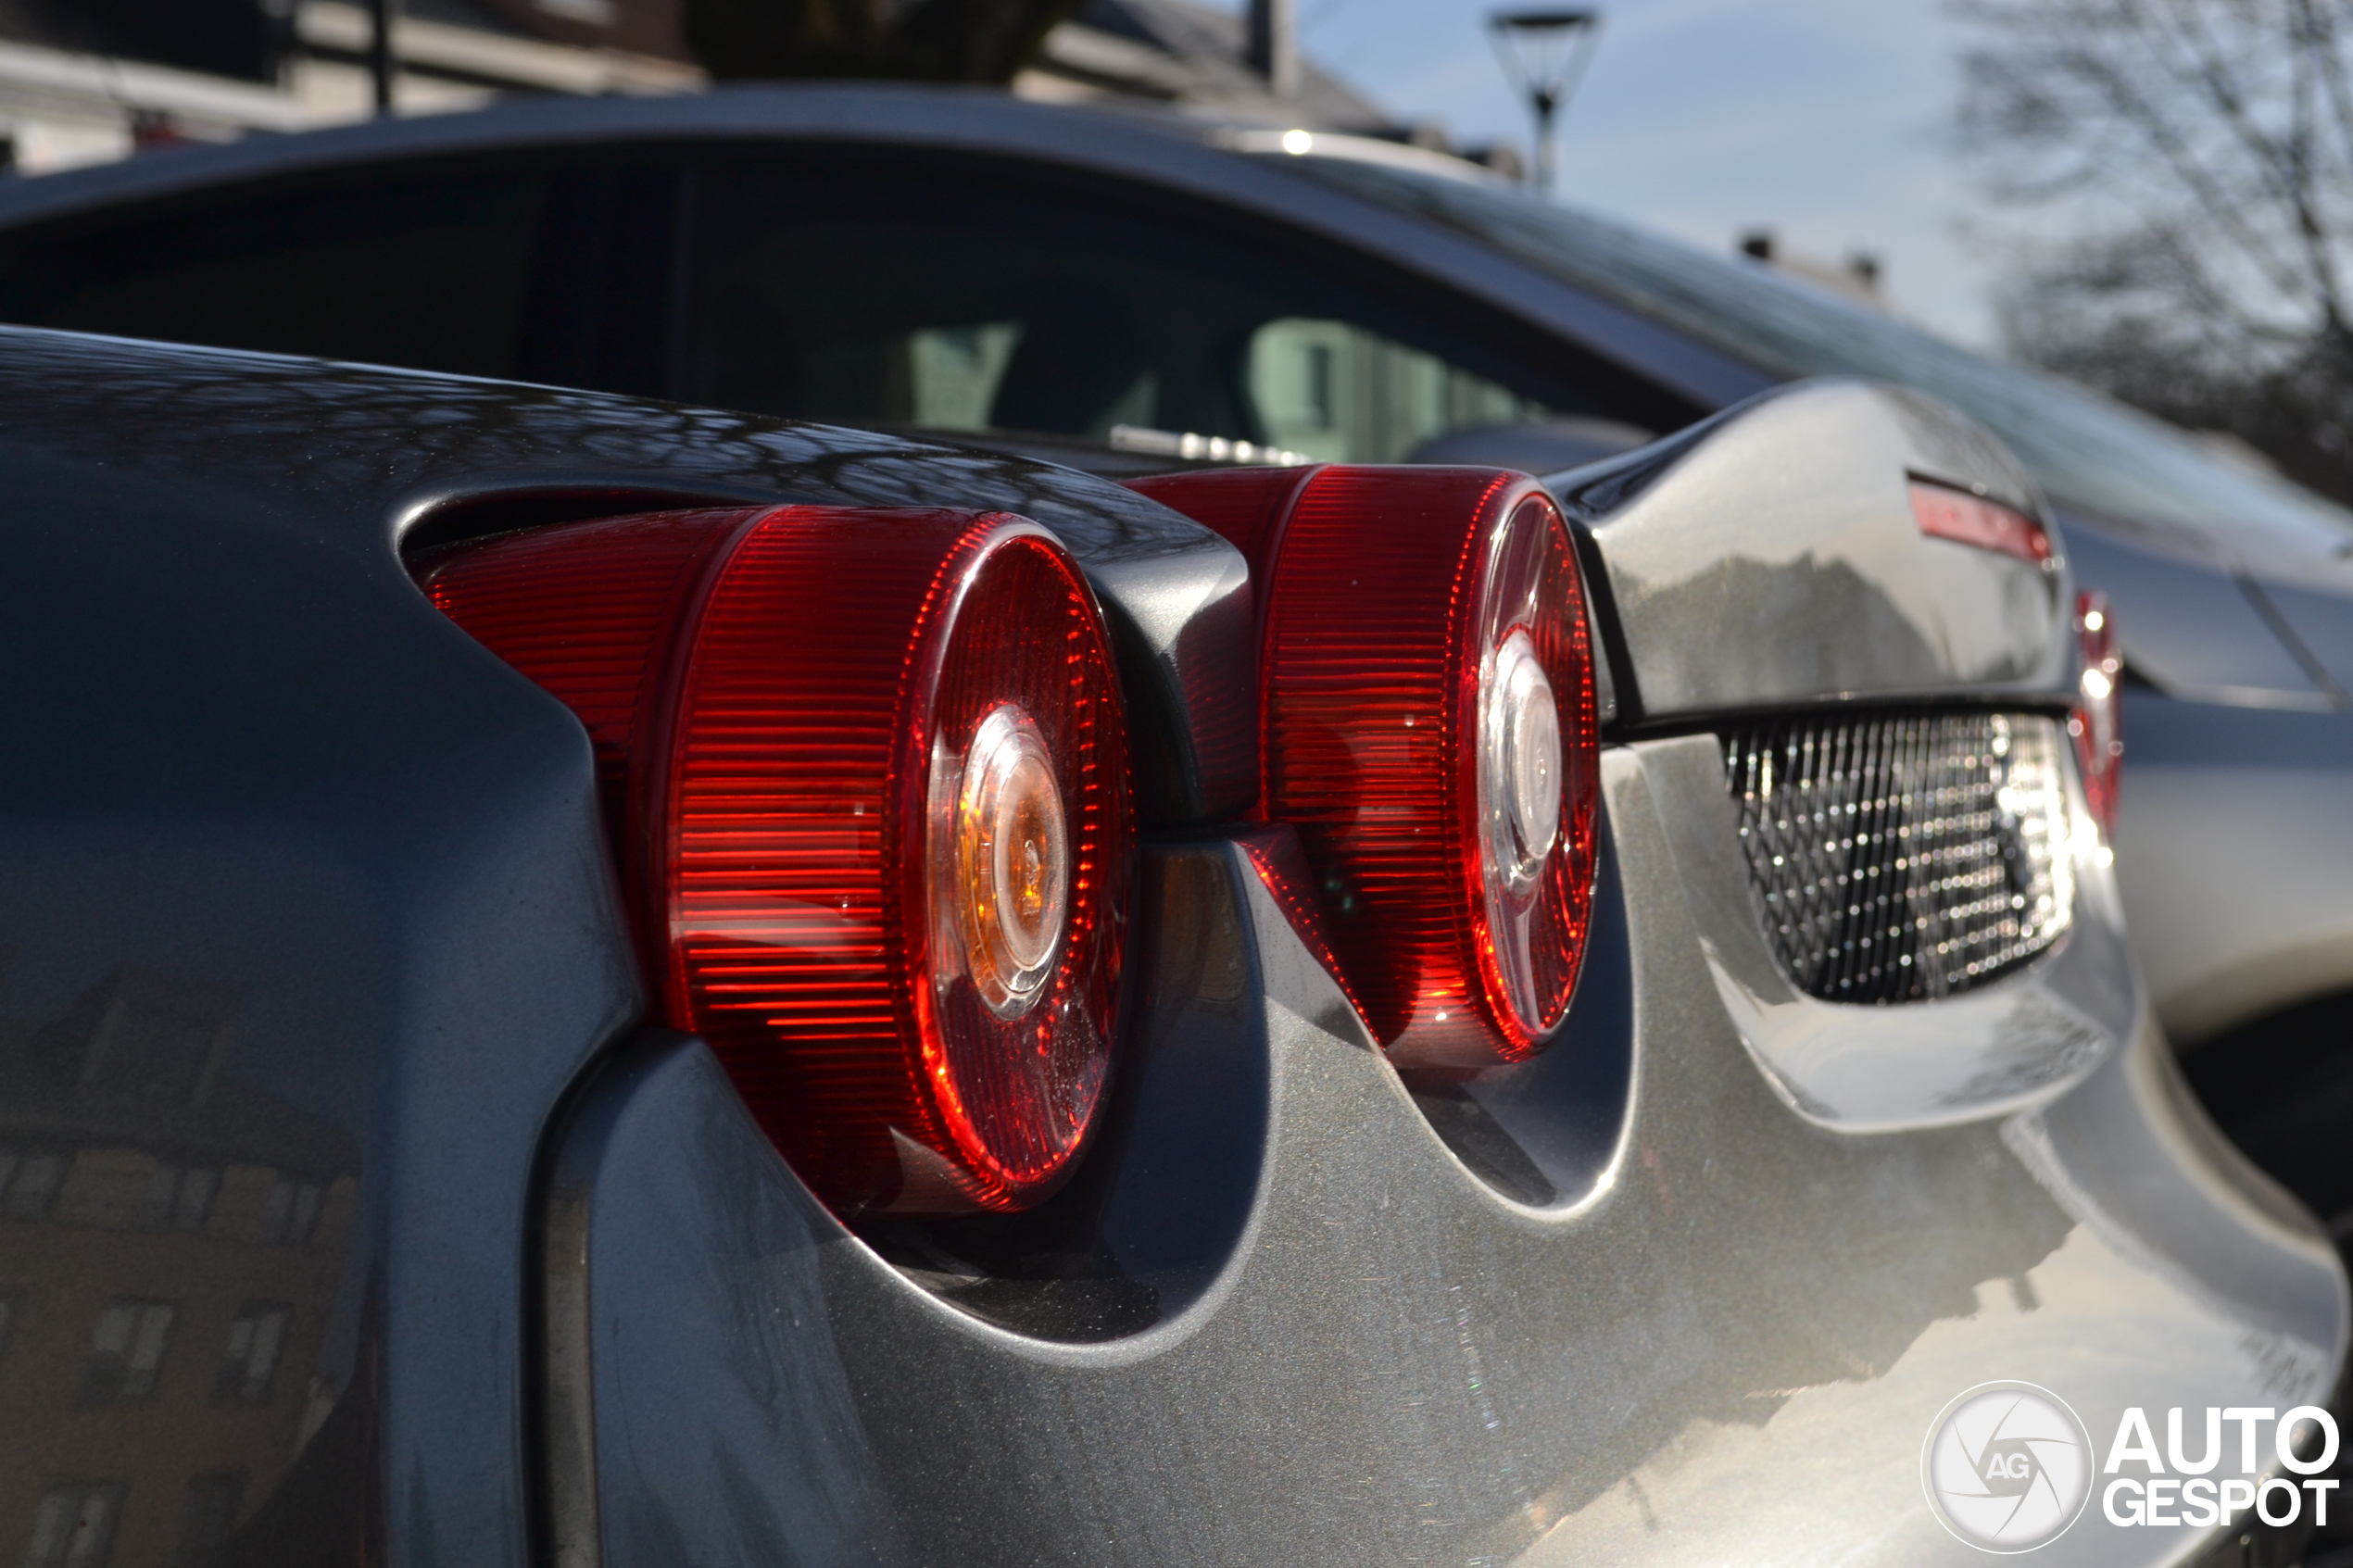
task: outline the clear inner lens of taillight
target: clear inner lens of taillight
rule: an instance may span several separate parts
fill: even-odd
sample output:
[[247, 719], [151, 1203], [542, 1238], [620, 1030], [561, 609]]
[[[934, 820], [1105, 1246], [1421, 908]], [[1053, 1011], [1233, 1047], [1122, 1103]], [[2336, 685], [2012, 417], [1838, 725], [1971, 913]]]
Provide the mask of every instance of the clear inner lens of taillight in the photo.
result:
[[1090, 592], [1065, 551], [1034, 523], [999, 514], [790, 508], [615, 520], [535, 532], [472, 548], [427, 575], [437, 605], [574, 709], [596, 742], [624, 880], [671, 1024], [704, 1035], [781, 1150], [819, 1194], [845, 1211], [950, 1212], [1026, 1207], [1059, 1185], [1095, 1122], [1111, 1060], [1132, 835], [1123, 718], [1108, 640]]
[[2068, 720], [2088, 802], [2104, 831], [2112, 837], [2116, 823], [2123, 748], [2122, 723], [2122, 667], [2112, 611], [2104, 594], [2088, 590], [2079, 594], [2075, 620], [2080, 661], [2079, 703]]
[[1558, 839], [1561, 813], [1561, 736], [1557, 705], [1528, 630], [1515, 627], [1483, 669], [1479, 737], [1481, 812], [1487, 823], [1486, 869], [1491, 895], [1524, 896], [1535, 887]]
[[[1566, 526], [1549, 499], [1540, 495], [1518, 500], [1491, 537], [1478, 618], [1478, 811], [1484, 829], [1480, 877], [1484, 896], [1475, 937], [1494, 1010], [1512, 1054], [1532, 1049], [1558, 1028], [1574, 988], [1589, 910], [1596, 776], [1594, 696], [1579, 586]], [[1574, 713], [1572, 745], [1565, 746], [1561, 707], [1549, 671], [1564, 671]]]

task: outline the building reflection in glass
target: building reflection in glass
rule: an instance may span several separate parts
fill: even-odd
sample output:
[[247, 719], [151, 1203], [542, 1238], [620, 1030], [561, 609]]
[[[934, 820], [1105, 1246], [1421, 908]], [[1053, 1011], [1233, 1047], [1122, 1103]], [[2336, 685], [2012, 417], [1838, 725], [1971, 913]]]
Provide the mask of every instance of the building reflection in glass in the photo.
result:
[[336, 1392], [315, 1374], [352, 1227], [358, 1184], [357, 1152], [343, 1134], [221, 1073], [221, 1044], [239, 1007], [234, 993], [129, 970], [117, 972], [46, 1025], [0, 1024], [0, 1562], [16, 1555], [29, 1568], [211, 1568], [317, 1433]]

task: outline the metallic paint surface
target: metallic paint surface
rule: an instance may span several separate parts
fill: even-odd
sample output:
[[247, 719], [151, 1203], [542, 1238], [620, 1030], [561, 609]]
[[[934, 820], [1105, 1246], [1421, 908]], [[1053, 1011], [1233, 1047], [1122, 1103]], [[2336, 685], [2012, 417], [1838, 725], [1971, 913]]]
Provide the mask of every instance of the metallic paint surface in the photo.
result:
[[[1082, 475], [842, 432], [484, 382], [0, 332], [0, 526], [23, 593], [0, 634], [0, 1014], [10, 1114], [57, 1107], [44, 1132], [99, 1158], [53, 1220], [3, 1220], [19, 1332], [52, 1353], [0, 1360], [6, 1483], [19, 1524], [59, 1454], [140, 1466], [142, 1552], [166, 1551], [185, 1475], [218, 1455], [227, 1426], [289, 1457], [251, 1499], [240, 1552], [295, 1562], [767, 1561], [1302, 1560], [1818, 1554], [1962, 1562], [1911, 1488], [1909, 1455], [1957, 1375], [2028, 1377], [2062, 1389], [2097, 1431], [2123, 1402], [2291, 1402], [2326, 1398], [2345, 1353], [2344, 1279], [2324, 1242], [2204, 1137], [2144, 1025], [2074, 1087], [2007, 1119], [1858, 1137], [1794, 1116], [1742, 1044], [1705, 965], [1686, 854], [1644, 754], [1620, 747], [1604, 769], [1632, 974], [1630, 1110], [1592, 1183], [1551, 1208], [1505, 1199], [1442, 1141], [1234, 848], [1213, 840], [1162, 855], [1157, 945], [1139, 964], [1147, 1039], [1103, 1210], [1108, 1257], [1162, 1309], [1139, 1332], [1051, 1338], [998, 1326], [949, 1303], [970, 1281], [893, 1267], [819, 1209], [757, 1135], [699, 1047], [628, 1036], [642, 1008], [606, 864], [586, 740], [567, 712], [437, 615], [409, 583], [394, 542], [484, 494], [593, 506], [598, 494], [988, 505], [1038, 516], [1092, 564], [1168, 560], [1177, 600], [1232, 607], [1222, 556], [1173, 515]], [[271, 1241], [232, 1206], [198, 1235], [132, 1229], [122, 1198], [157, 1158], [193, 1155], [179, 1111], [211, 1123], [249, 1192], [283, 1172], [349, 1183], [308, 1238]], [[73, 1370], [104, 1302], [169, 1295], [190, 1315], [152, 1404], [85, 1406]], [[269, 1406], [216, 1404], [217, 1336], [238, 1304], [275, 1291], [300, 1314]], [[1136, 615], [1168, 722], [1217, 684], [1183, 652], [1215, 615]], [[2060, 1561], [2150, 1559], [2199, 1542], [2070, 1535]]]
[[[26, 591], [0, 625], [0, 1144], [63, 1151], [67, 1190], [44, 1218], [0, 1217], [0, 1295], [15, 1302], [0, 1371], [0, 1539], [27, 1541], [42, 1493], [61, 1474], [127, 1482], [117, 1562], [166, 1561], [175, 1549], [192, 1474], [244, 1473], [237, 1552], [253, 1561], [522, 1563], [532, 1560], [533, 1459], [543, 1437], [524, 1374], [535, 1329], [524, 1308], [542, 1285], [533, 1192], [540, 1133], [571, 1085], [644, 1006], [607, 861], [587, 739], [571, 714], [432, 609], [398, 559], [396, 534], [474, 501], [473, 525], [535, 520], [542, 502], [634, 508], [646, 495], [995, 506], [1041, 518], [1093, 562], [1164, 564], [1152, 589], [1192, 606], [1191, 617], [1139, 616], [1127, 689], [1173, 746], [1167, 807], [1206, 809], [1255, 782], [1254, 759], [1223, 753], [1233, 784], [1197, 771], [1221, 755], [1182, 714], [1221, 689], [1218, 661], [1249, 648], [1220, 619], [1250, 616], [1223, 542], [1133, 494], [1077, 473], [865, 435], [533, 388], [67, 335], [0, 331], [0, 537]], [[89, 1402], [94, 1323], [114, 1300], [172, 1304], [177, 1324], [152, 1397]], [[215, 1395], [232, 1321], [256, 1301], [291, 1312], [280, 1362], [258, 1406]], [[194, 1232], [145, 1229], [138, 1210], [159, 1162], [220, 1171], [220, 1194]], [[315, 1188], [318, 1217], [298, 1236], [269, 1218], [277, 1183]]]
[[1912, 475], [1974, 490], [2039, 517], [2042, 509], [2023, 474], [1982, 429], [1928, 397], [1853, 382], [1806, 382], [1762, 396], [1647, 449], [1547, 481], [1566, 507], [1588, 524], [1605, 567], [1631, 679], [1621, 683], [1619, 701], [1643, 722], [1835, 700], [1910, 696], [1963, 687], [1981, 694], [2058, 695], [2074, 680], [2061, 638], [2070, 597], [2065, 572], [1921, 533], [1906, 488]]
[[[0, 531], [26, 592], [0, 627], [0, 1065], [10, 1120], [39, 1110], [26, 1077], [57, 1085], [58, 1116], [39, 1135], [112, 1184], [114, 1202], [0, 1224], [0, 1292], [18, 1303], [0, 1378], [0, 1531], [17, 1550], [43, 1489], [61, 1474], [128, 1483], [117, 1562], [170, 1561], [194, 1472], [243, 1471], [245, 1549], [258, 1560], [526, 1562], [522, 1301], [535, 1146], [551, 1103], [641, 1003], [601, 852], [591, 759], [580, 727], [532, 688], [496, 678], [403, 580], [374, 511], [320, 512], [238, 483], [234, 472], [170, 473], [103, 449], [105, 413], [69, 413], [70, 374], [35, 375], [18, 360], [0, 432]], [[150, 1399], [93, 1405], [80, 1387], [100, 1309], [118, 1298], [174, 1304], [179, 1322]], [[215, 1387], [233, 1317], [255, 1299], [286, 1307], [290, 1329], [262, 1404], [220, 1400]], [[221, 1168], [221, 1195], [200, 1233], [139, 1230], [125, 1203], [157, 1160]], [[262, 1193], [278, 1178], [323, 1184], [329, 1204], [311, 1236], [271, 1234]], [[334, 458], [331, 444], [275, 464], [298, 489], [309, 457]], [[203, 1065], [184, 1083], [170, 1068], [183, 1053]]]
[[2342, 552], [2329, 581], [2266, 576], [2246, 583], [2251, 596], [2278, 618], [2280, 634], [2308, 658], [2313, 680], [2329, 690], [2340, 708], [2353, 704], [2353, 547]]
[[[1607, 1179], [1575, 1205], [1536, 1210], [1504, 1200], [1448, 1154], [1234, 848], [1212, 843], [1164, 852], [1218, 871], [1160, 933], [1148, 965], [1239, 922], [1252, 978], [1232, 1002], [1164, 997], [1165, 1045], [1240, 1028], [1251, 1046], [1218, 1070], [1261, 1077], [1271, 1116], [1254, 1147], [1247, 1215], [1206, 1290], [1139, 1335], [1082, 1346], [1011, 1334], [967, 1317], [877, 1257], [811, 1200], [753, 1131], [697, 1043], [648, 1042], [591, 1095], [560, 1160], [582, 1177], [598, 1486], [606, 1561], [1220, 1562], [1976, 1562], [1920, 1498], [1916, 1458], [1931, 1417], [1961, 1388], [1997, 1376], [2055, 1387], [2104, 1436], [2126, 1406], [2324, 1400], [2346, 1348], [2346, 1282], [2325, 1240], [2202, 1129], [2145, 1022], [2093, 1071], [2033, 1110], [1955, 1126], [1857, 1137], [1795, 1116], [1743, 1049], [1707, 975], [1651, 759], [1616, 749], [1604, 773], [1635, 960], [1635, 1106]], [[2120, 1531], [2091, 1514], [2046, 1554], [2055, 1563], [2183, 1562], [2219, 1543], [2220, 1532]]]
[[2178, 700], [2143, 686], [2126, 691], [2127, 759], [2117, 835], [2117, 875], [2135, 951], [2160, 1020], [2176, 1047], [2188, 1050], [2281, 1007], [2353, 988], [2353, 714], [2212, 706]]
[[[445, 628], [388, 632], [348, 606], [396, 594], [381, 535], [410, 519], [431, 528], [447, 502], [513, 491], [680, 488], [680, 497], [909, 494], [883, 472], [880, 436], [796, 444], [673, 413], [659, 438], [598, 401], [441, 381], [434, 395], [413, 385], [381, 396], [381, 420], [349, 388], [283, 362], [171, 369], [132, 350], [83, 375], [87, 349], [6, 350], [0, 474], [16, 577], [39, 596], [1, 633], [0, 722], [44, 737], [39, 769], [0, 769], [0, 802], [42, 803], [0, 855], [0, 1057], [56, 1035], [105, 1056], [94, 1010], [237, 1008], [219, 1036], [220, 1079], [310, 1108], [361, 1167], [346, 1239], [317, 1241], [338, 1269], [330, 1331], [301, 1318], [283, 1377], [315, 1375], [303, 1406], [326, 1424], [296, 1417], [302, 1454], [269, 1511], [273, 1540], [392, 1542], [403, 1555], [515, 1562], [513, 1456], [484, 1434], [519, 1432], [508, 1169], [435, 1148], [437, 1116], [479, 1141], [519, 1134], [601, 1031], [628, 1010], [579, 838], [539, 830], [489, 835], [484, 858], [440, 875], [442, 835], [556, 811], [584, 788], [543, 704], [501, 670], [436, 641]], [[2320, 712], [2353, 686], [2343, 648], [2344, 583], [2259, 560], [2191, 569], [2203, 582], [2172, 596], [2121, 555], [2146, 551], [2140, 533], [2110, 520], [2066, 520], [2075, 576], [2111, 591], [2135, 671], [2171, 693], [2131, 697], [2119, 878], [2158, 1019], [2185, 1045], [2353, 982], [2345, 715]], [[352, 162], [668, 140], [824, 140], [950, 149], [1081, 169], [1222, 202], [1275, 226], [1297, 226], [1532, 326], [1534, 353], [1573, 345], [1653, 377], [1701, 407], [1728, 407], [1773, 379], [1489, 251], [1163, 126], [1087, 119], [1093, 134], [1072, 136], [1071, 117], [956, 92], [855, 88], [733, 93], [658, 104], [543, 104], [166, 154], [0, 190], [0, 226]], [[1645, 559], [1638, 608], [1664, 633], [1714, 643], [1801, 619], [1865, 621], [1835, 656], [1803, 668], [1766, 659], [1729, 683], [1669, 659], [1643, 711], [1629, 684], [1629, 721], [1718, 696], [1767, 705], [1879, 690], [1943, 666], [1934, 609], [1875, 582], [1871, 547], [1825, 542], [1813, 559], [1752, 559], [1687, 577], [1699, 559]], [[1768, 1421], [1691, 1427], [1583, 1513], [1597, 1523], [1562, 1538], [1597, 1555], [1689, 1547], [1719, 1471], [1681, 1453], [1784, 1469], [1806, 1485], [1750, 1502], [1780, 1509], [1785, 1529], [1745, 1549], [1768, 1562], [1813, 1515], [1790, 1498], [1845, 1484], [1790, 1457], [1811, 1439], [1826, 1454], [1856, 1436], [1857, 1411], [1834, 1399], [1880, 1398], [1880, 1385], [1807, 1385]], [[1091, 562], [1133, 664], [1159, 666], [1149, 690], [1215, 691], [1247, 664], [1247, 602], [1230, 593], [1230, 562], [1186, 557], [1139, 570]], [[1166, 820], [1215, 818], [1251, 786], [1199, 713], [1146, 735], [1177, 735], [1180, 752], [1155, 767]], [[359, 749], [375, 707], [393, 702], [388, 738], [418, 734], [404, 680], [447, 680], [452, 734], [488, 709], [513, 762], [486, 743], [460, 764]], [[441, 972], [412, 954], [379, 974], [368, 954], [410, 922], [385, 913], [428, 899], [448, 957], [481, 981], [483, 1018], [451, 1000], [442, 1014], [418, 990]], [[0, 1402], [10, 1412], [70, 1399], [70, 1376], [26, 1383], [26, 1346], [80, 1357], [87, 1326], [59, 1338], [24, 1307], [0, 1360]], [[188, 808], [170, 781], [245, 760], [301, 803], [299, 834], [283, 830], [241, 791]], [[314, 676], [357, 648], [366, 680], [307, 699], [257, 705], [284, 734], [223, 723], [246, 717], [220, 694]], [[182, 653], [146, 700], [115, 711], [115, 729], [49, 701], [49, 684], [118, 702], [157, 673], [119, 659], [154, 629]], [[283, 625], [283, 603], [262, 591], [309, 593], [315, 571], [366, 590], [305, 622], [308, 659], [237, 625]], [[143, 579], [105, 538], [170, 536], [169, 568], [212, 596], [213, 620]], [[223, 1226], [219, 1289], [273, 1297], [293, 1288]], [[540, 1017], [500, 1013], [515, 989], [547, 985], [580, 1002], [574, 1037]], [[497, 1051], [411, 1048], [401, 1030], [499, 1035]], [[110, 1126], [135, 1170], [140, 1137], [119, 1107], [51, 1126]], [[149, 478], [135, 502], [107, 503], [94, 475], [114, 465]], [[432, 1306], [413, 1260], [427, 1258], [472, 1316]], [[1750, 508], [1756, 525], [1814, 537], [1822, 517]], [[2152, 1073], [2145, 1040], [2066, 1094], [2065, 1106], [2118, 1073], [2118, 1060]], [[419, 1394], [407, 1359], [437, 1356], [451, 1394]], [[1739, 476], [1712, 489], [1726, 528], [1753, 498]], [[126, 597], [78, 594], [78, 572], [118, 571]], [[554, 909], [573, 947], [528, 930], [533, 911]], [[1743, 1235], [1726, 1235], [1721, 1267], [1756, 1267]], [[343, 748], [346, 784], [294, 738]], [[1804, 1315], [1782, 1311], [1756, 1333], [1813, 1333]], [[298, 935], [272, 918], [291, 902], [315, 910]], [[196, 1245], [173, 1236], [131, 1236], [135, 1248]], [[2139, 1306], [2137, 1346], [2162, 1338]], [[0, 1268], [14, 1249], [11, 1223], [0, 1219]], [[103, 1298], [99, 1264], [74, 1288]], [[252, 552], [249, 531], [296, 547]], [[412, 865], [395, 865], [394, 834], [412, 847]], [[538, 768], [546, 797], [512, 784]], [[124, 454], [120, 427], [156, 449]], [[270, 1169], [258, 1144], [242, 1149], [251, 1170]], [[2000, 1311], [2003, 1289], [1982, 1292], [1982, 1311]], [[386, 443], [384, 428], [412, 420], [412, 433]]]
[[[2319, 712], [2340, 706], [2268, 623], [2263, 607], [2247, 583], [2201, 542], [2156, 537], [2127, 540], [2095, 527], [2075, 526], [2068, 533], [2078, 582], [2108, 595], [2128, 667], [2136, 678], [2176, 698], [2208, 705]], [[2353, 620], [2353, 603], [2340, 610]]]

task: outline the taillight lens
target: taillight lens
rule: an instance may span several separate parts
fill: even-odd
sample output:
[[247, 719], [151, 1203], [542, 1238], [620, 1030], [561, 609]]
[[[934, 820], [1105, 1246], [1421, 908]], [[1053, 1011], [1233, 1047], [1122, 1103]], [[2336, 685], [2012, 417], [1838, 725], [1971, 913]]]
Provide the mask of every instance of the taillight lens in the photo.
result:
[[596, 743], [626, 884], [670, 1023], [708, 1038], [758, 1119], [813, 1189], [842, 1210], [947, 1212], [1024, 1208], [1058, 1186], [1092, 1126], [1111, 1065], [1132, 841], [1124, 722], [1108, 639], [1092, 595], [1066, 552], [1037, 524], [1005, 515], [784, 507], [604, 520], [496, 540], [434, 567], [425, 581], [437, 606], [574, 709]]
[[1375, 1034], [1402, 1066], [1470, 1069], [1525, 1059], [1559, 1029], [1576, 984], [1590, 924], [1598, 786], [1597, 721], [1591, 642], [1573, 545], [1558, 508], [1532, 479], [1491, 470], [1330, 467], [1308, 476], [1172, 476], [1134, 485], [1227, 534], [1250, 558], [1262, 593], [1263, 811], [1295, 826], [1312, 865], [1327, 932]]
[[2074, 742], [2088, 802], [2105, 833], [2112, 838], [2116, 823], [2123, 750], [2121, 660], [2111, 611], [2105, 594], [2087, 590], [2078, 595], [2075, 621], [2080, 663], [2078, 704], [2069, 717], [2069, 731]]

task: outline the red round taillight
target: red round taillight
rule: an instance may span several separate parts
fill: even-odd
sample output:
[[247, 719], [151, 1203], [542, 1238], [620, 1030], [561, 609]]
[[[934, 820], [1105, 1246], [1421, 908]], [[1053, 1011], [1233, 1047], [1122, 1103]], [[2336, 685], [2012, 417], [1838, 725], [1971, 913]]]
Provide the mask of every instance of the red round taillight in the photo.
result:
[[2078, 705], [2070, 715], [2068, 726], [2075, 746], [2088, 804], [2105, 833], [2112, 838], [2116, 823], [2123, 750], [2121, 659], [2111, 611], [2105, 595], [2089, 589], [2078, 595], [2075, 622], [2080, 664]]
[[496, 540], [433, 568], [425, 580], [437, 606], [576, 709], [596, 742], [626, 884], [670, 1023], [707, 1037], [761, 1123], [813, 1189], [844, 1210], [947, 1212], [1024, 1208], [1057, 1187], [1091, 1127], [1110, 1067], [1132, 837], [1123, 718], [1108, 640], [1093, 596], [1066, 552], [1038, 525], [1008, 515], [798, 508], [604, 520]]
[[1250, 556], [1262, 593], [1264, 814], [1296, 826], [1315, 872], [1326, 928], [1376, 1035], [1402, 1066], [1467, 1069], [1522, 1060], [1548, 1041], [1565, 1018], [1586, 946], [1595, 861], [1598, 735], [1592, 650], [1573, 544], [1558, 508], [1532, 479], [1495, 470], [1331, 467], [1306, 477], [1176, 476], [1134, 486], [1225, 532]]

